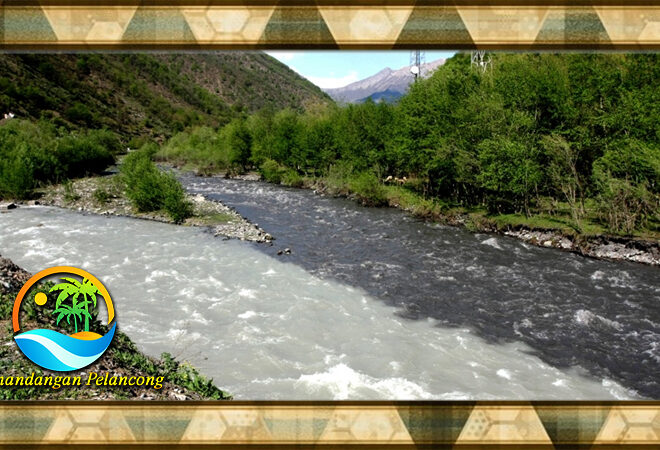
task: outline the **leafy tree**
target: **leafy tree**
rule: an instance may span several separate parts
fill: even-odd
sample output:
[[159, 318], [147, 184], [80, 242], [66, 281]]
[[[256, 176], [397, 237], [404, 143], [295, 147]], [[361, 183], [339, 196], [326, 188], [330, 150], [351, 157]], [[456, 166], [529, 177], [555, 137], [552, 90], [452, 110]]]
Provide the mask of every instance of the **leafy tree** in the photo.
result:
[[538, 150], [534, 147], [504, 138], [485, 140], [479, 145], [479, 158], [481, 169], [478, 179], [484, 188], [493, 192], [495, 201], [489, 204], [499, 210], [506, 210], [506, 202], [510, 201], [517, 208], [523, 207], [526, 215], [530, 216], [530, 199], [535, 195], [538, 186], [542, 179], [542, 171], [538, 159]]
[[580, 221], [584, 213], [584, 205], [582, 195], [582, 185], [578, 169], [578, 151], [560, 135], [554, 134], [553, 135], [545, 136], [541, 139], [541, 145], [547, 155], [548, 161], [547, 170], [549, 178], [553, 186], [557, 191], [561, 192], [568, 203], [571, 211], [571, 215], [576, 227], [580, 230]]

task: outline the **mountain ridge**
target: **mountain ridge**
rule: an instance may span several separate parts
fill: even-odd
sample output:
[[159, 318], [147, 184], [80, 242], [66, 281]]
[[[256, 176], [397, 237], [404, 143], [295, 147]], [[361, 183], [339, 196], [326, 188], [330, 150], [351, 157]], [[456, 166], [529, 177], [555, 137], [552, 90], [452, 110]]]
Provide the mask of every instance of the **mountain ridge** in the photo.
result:
[[[374, 100], [394, 101], [404, 95], [407, 90], [409, 85], [414, 81], [414, 77], [410, 70], [410, 65], [395, 70], [387, 67], [373, 75], [340, 88], [323, 89], [328, 95], [336, 101], [342, 103], [360, 103], [366, 101], [370, 98]], [[444, 63], [446, 59], [439, 59], [422, 65], [422, 75], [425, 79], [436, 69]]]

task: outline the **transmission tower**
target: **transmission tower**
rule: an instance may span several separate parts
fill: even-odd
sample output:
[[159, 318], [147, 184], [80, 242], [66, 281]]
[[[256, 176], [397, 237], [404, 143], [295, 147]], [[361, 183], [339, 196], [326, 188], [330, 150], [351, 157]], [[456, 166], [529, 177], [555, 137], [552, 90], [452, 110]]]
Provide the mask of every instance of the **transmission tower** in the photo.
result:
[[476, 68], [482, 72], [486, 72], [488, 68], [492, 66], [492, 60], [491, 56], [486, 53], [486, 51], [480, 50], [472, 51], [471, 56], [471, 65]]
[[410, 70], [414, 77], [416, 82], [420, 76], [423, 76], [422, 71], [423, 66], [426, 62], [426, 56], [424, 51], [416, 50], [411, 51], [410, 60]]

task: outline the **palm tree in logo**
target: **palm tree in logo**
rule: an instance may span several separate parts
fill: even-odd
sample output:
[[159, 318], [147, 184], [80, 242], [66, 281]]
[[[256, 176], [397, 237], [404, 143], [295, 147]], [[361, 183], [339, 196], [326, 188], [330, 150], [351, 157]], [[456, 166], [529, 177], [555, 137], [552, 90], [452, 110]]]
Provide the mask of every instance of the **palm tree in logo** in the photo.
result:
[[[55, 309], [52, 314], [58, 314], [56, 321], [58, 325], [65, 316], [68, 324], [73, 316], [75, 332], [78, 333], [78, 323], [84, 316], [84, 331], [89, 331], [89, 322], [92, 318], [90, 311], [90, 304], [92, 305], [91, 310], [93, 314], [97, 304], [97, 296], [100, 292], [92, 282], [85, 278], [80, 282], [74, 278], [61, 278], [66, 283], [59, 283], [52, 287], [49, 292], [60, 291], [56, 301]], [[69, 298], [71, 298], [71, 305], [62, 303]]]

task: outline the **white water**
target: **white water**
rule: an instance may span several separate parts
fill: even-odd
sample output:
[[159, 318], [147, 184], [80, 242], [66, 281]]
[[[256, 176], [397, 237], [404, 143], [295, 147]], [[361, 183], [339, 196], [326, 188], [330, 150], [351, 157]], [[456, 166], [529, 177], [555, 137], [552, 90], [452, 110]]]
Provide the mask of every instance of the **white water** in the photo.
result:
[[352, 287], [314, 277], [299, 267], [268, 256], [245, 243], [218, 239], [200, 230], [126, 218], [89, 216], [47, 207], [22, 208], [0, 215], [0, 254], [32, 272], [54, 265], [73, 265], [89, 271], [101, 279], [113, 296], [120, 330], [128, 334], [141, 349], [155, 357], [165, 350], [195, 365], [238, 399], [599, 399], [626, 398], [635, 395], [614, 382], [584, 377], [574, 371], [563, 371], [549, 366], [531, 354], [524, 344], [489, 345], [466, 329], [437, 328], [432, 321], [409, 321], [396, 316], [394, 309]]

